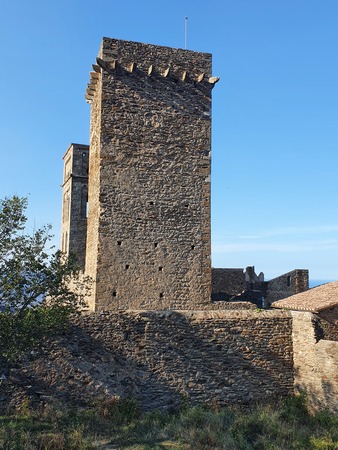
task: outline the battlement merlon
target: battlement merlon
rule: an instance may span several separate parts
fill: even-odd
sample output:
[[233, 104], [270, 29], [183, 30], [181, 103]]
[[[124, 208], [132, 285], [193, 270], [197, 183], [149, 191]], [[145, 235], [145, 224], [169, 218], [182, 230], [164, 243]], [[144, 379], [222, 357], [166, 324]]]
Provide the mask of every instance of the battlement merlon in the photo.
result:
[[141, 70], [146, 71], [150, 65], [157, 65], [163, 73], [170, 64], [174, 71], [186, 70], [188, 72], [197, 74], [204, 73], [207, 77], [211, 77], [212, 63], [212, 55], [209, 53], [204, 53], [187, 50], [155, 45], [103, 37], [98, 57], [107, 61], [117, 59], [122, 66], [127, 66], [134, 60], [136, 54], [138, 60], [136, 62]]
[[[135, 42], [119, 40], [110, 38], [103, 38], [96, 64], [93, 64], [93, 72], [90, 73], [91, 78], [86, 91], [85, 98], [90, 103], [95, 93], [97, 84], [100, 78], [102, 72], [114, 73], [137, 74], [140, 76], [171, 78], [177, 81], [185, 82], [208, 87], [211, 90], [220, 78], [211, 76], [212, 62], [212, 55], [209, 53], [205, 53]], [[135, 55], [137, 55], [137, 61], [135, 61]]]

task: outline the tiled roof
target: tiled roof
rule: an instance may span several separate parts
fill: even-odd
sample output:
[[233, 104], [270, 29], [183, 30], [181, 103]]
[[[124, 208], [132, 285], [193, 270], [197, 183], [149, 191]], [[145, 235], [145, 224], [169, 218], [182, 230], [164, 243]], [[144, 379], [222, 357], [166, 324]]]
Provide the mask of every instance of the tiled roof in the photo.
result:
[[307, 311], [317, 313], [323, 310], [338, 306], [338, 281], [334, 281], [308, 290], [291, 296], [273, 303], [272, 308], [289, 309], [301, 311]]

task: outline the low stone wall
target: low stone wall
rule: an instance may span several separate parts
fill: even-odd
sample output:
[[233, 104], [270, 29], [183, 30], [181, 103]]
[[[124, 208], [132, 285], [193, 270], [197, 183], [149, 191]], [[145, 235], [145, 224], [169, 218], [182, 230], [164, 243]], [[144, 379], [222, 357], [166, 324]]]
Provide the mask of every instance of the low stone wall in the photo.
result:
[[294, 354], [295, 376], [295, 385], [296, 391], [300, 391], [305, 393], [311, 410], [328, 409], [338, 417], [338, 342], [322, 339], [318, 341], [316, 330], [316, 318], [312, 313], [306, 312], [292, 312], [293, 320], [293, 340]]
[[108, 399], [115, 395], [134, 398], [144, 410], [158, 408], [165, 409], [176, 408], [184, 398], [189, 400], [192, 404], [210, 402], [221, 404], [239, 403], [276, 398], [293, 392], [293, 368], [291, 314], [283, 311], [125, 311], [93, 314], [74, 318], [70, 330], [58, 339], [48, 343], [42, 351], [25, 362], [24, 366], [11, 370], [0, 387], [0, 402], [2, 406], [20, 401], [23, 395], [28, 395], [32, 401], [57, 399], [62, 402], [84, 405], [99, 399]]

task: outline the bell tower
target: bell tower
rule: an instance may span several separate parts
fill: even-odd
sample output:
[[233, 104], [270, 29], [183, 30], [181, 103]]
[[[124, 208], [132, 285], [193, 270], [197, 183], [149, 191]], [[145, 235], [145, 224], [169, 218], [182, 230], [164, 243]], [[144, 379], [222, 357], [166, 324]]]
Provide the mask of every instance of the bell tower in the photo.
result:
[[88, 194], [88, 175], [89, 145], [71, 144], [63, 158], [64, 162], [64, 174], [62, 188], [63, 192], [62, 215], [61, 242], [61, 250], [68, 255], [71, 252], [76, 254], [78, 259], [78, 263], [81, 269], [84, 270], [85, 264], [86, 239], [87, 231], [87, 216]]

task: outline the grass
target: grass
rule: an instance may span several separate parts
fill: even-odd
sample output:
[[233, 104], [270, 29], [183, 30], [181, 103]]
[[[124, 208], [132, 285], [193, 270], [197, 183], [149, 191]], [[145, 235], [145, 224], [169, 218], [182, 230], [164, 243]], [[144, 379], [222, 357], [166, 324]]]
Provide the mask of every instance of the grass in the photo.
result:
[[0, 418], [0, 450], [58, 450], [125, 449], [132, 450], [151, 449], [238, 450], [280, 450], [338, 450], [338, 419], [324, 412], [313, 415], [308, 414], [302, 397], [294, 397], [275, 405], [256, 405], [244, 408], [226, 408], [186, 407], [175, 413], [166, 413], [158, 411], [142, 414], [134, 401], [114, 399], [99, 403], [91, 408], [83, 410], [59, 408], [47, 406], [38, 410], [32, 410], [26, 402], [20, 409]]

